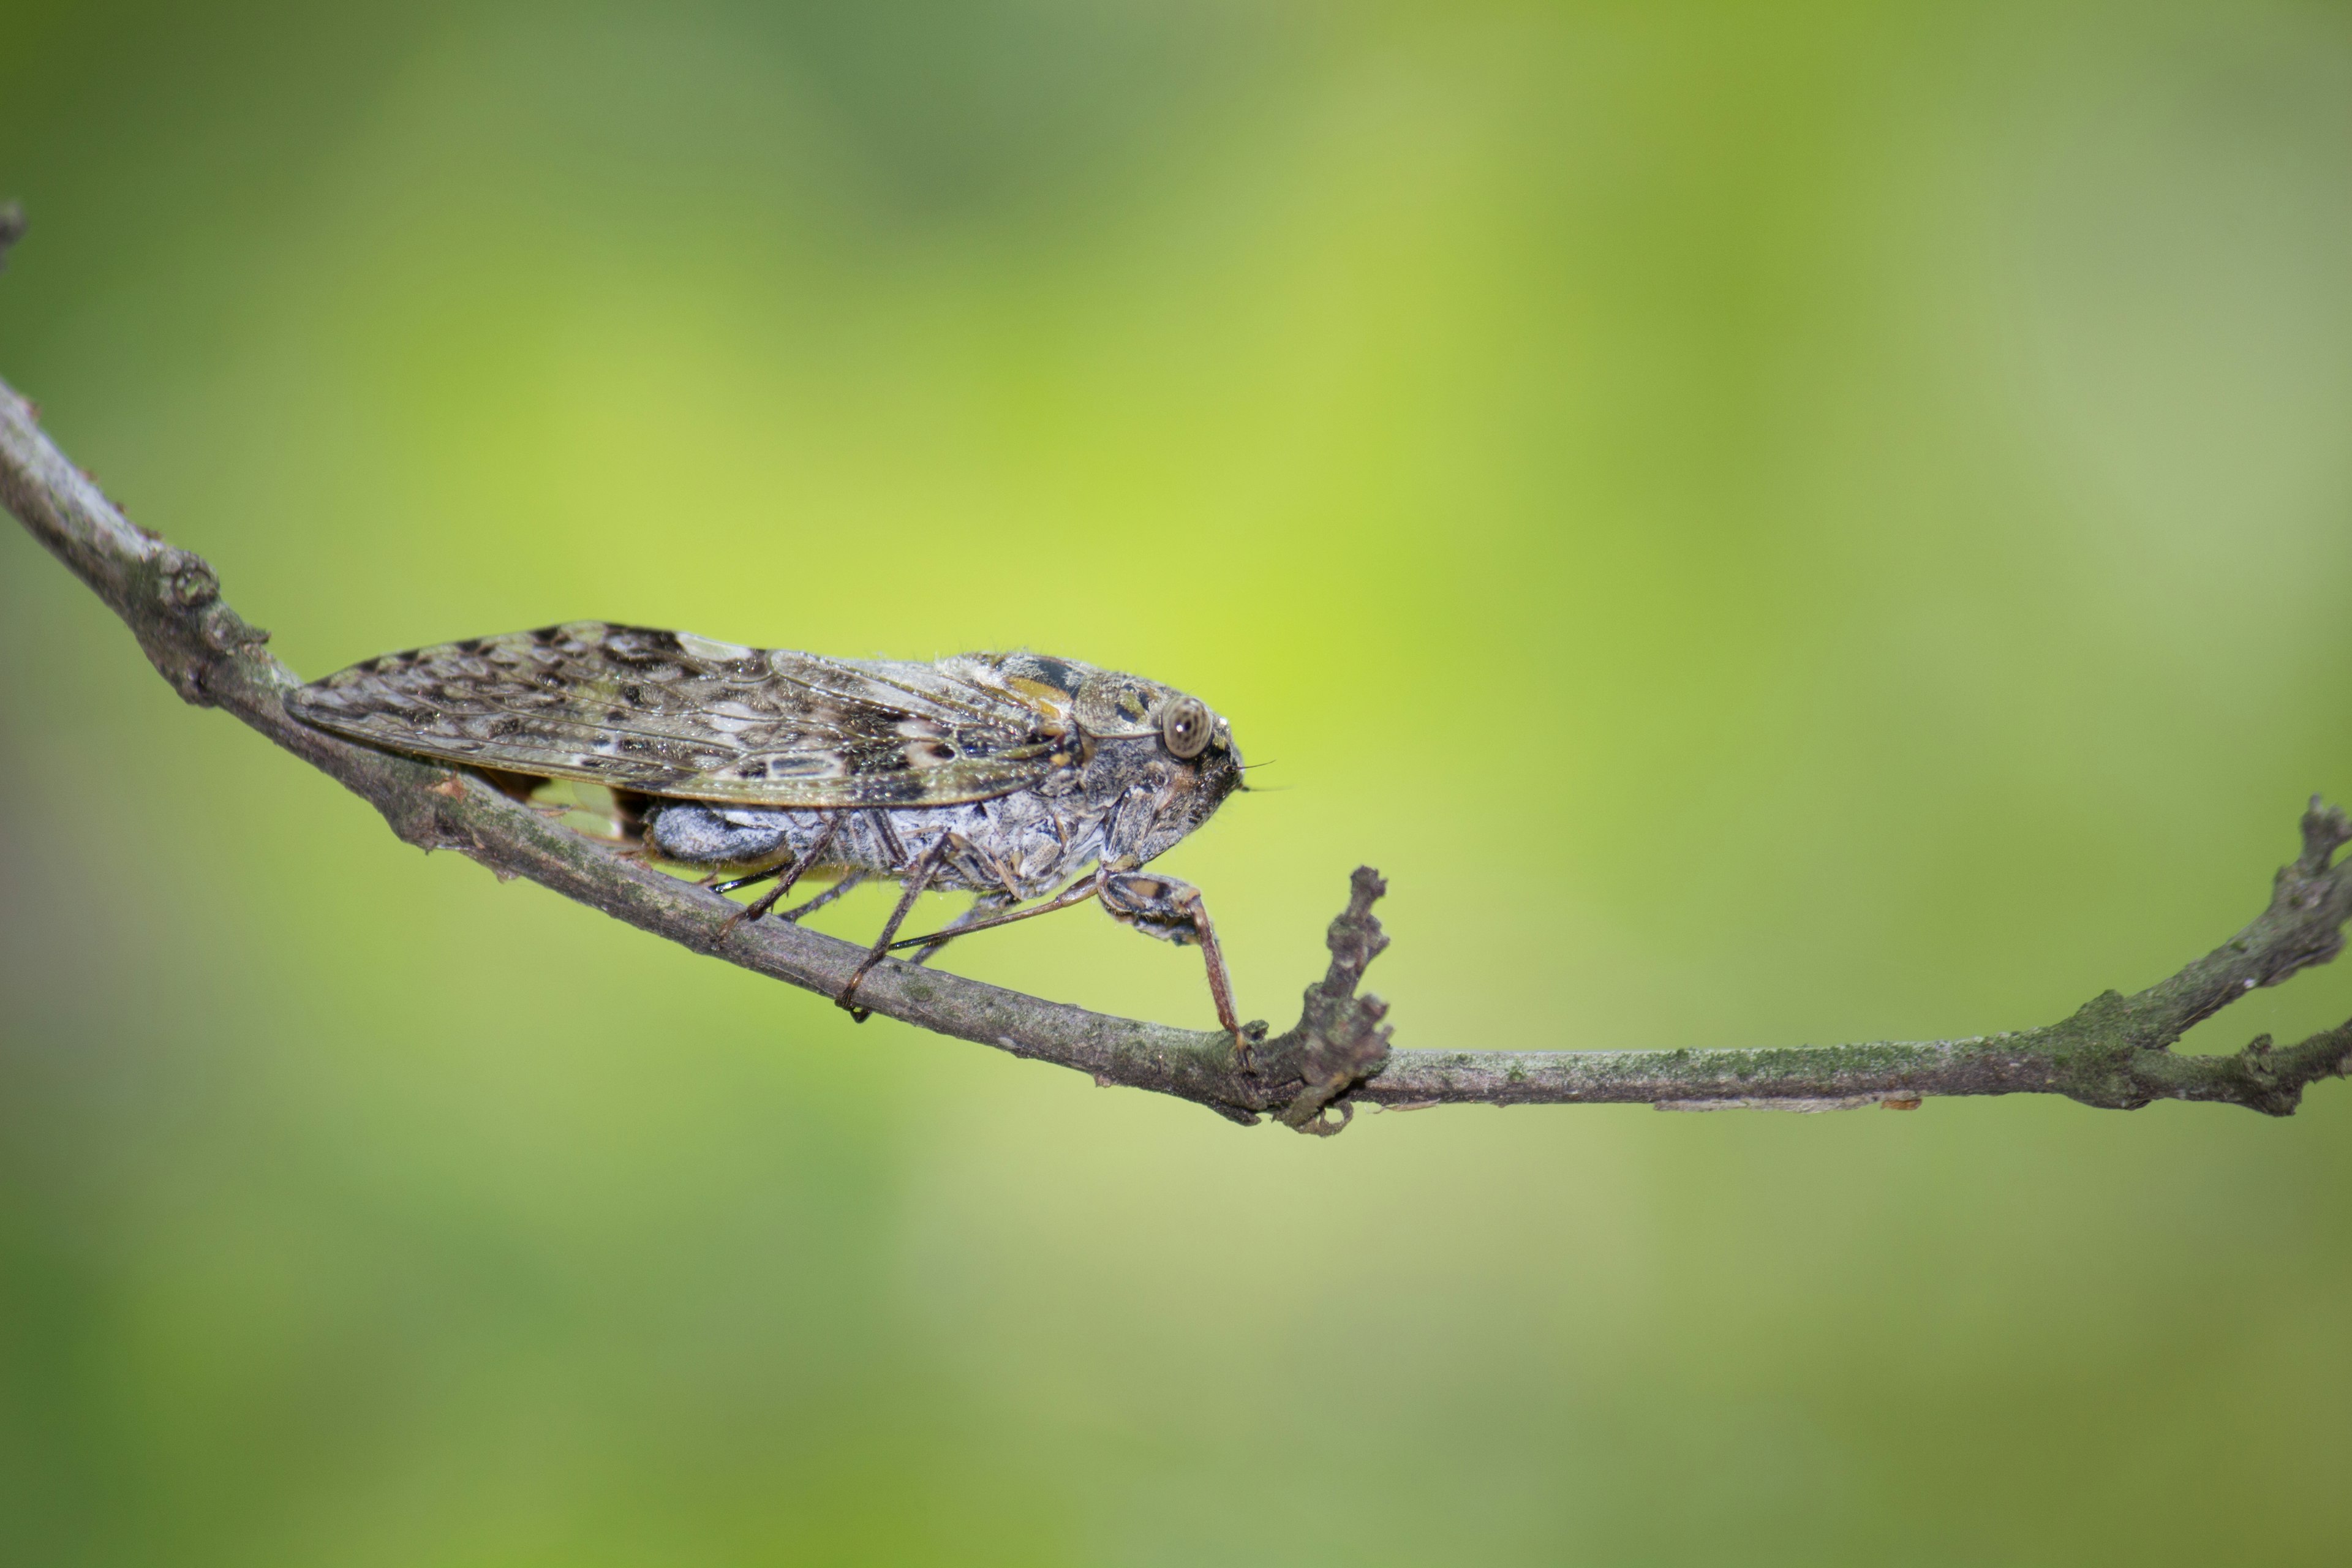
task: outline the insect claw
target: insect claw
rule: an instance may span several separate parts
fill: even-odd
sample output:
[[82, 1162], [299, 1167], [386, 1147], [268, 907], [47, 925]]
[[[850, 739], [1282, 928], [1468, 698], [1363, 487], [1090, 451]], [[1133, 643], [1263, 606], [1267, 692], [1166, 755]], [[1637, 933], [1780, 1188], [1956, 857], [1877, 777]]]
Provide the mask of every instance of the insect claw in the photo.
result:
[[873, 966], [879, 955], [870, 955], [853, 973], [850, 979], [835, 999], [836, 1005], [850, 1014], [854, 1022], [863, 1024], [870, 1016], [870, 1010], [856, 1004], [853, 998], [863, 980]]
[[1265, 1020], [1254, 1020], [1233, 1032], [1237, 1071], [1244, 1076], [1256, 1077], [1260, 1071], [1255, 1058], [1255, 1047], [1264, 1043], [1270, 1026]]
[[836, 1005], [850, 1012], [856, 1021], [862, 1023], [869, 1012], [852, 1000], [861, 982], [871, 970], [883, 962], [913, 904], [931, 880], [960, 836], [945, 833], [904, 868], [905, 883], [900, 898], [882, 931], [835, 999]]

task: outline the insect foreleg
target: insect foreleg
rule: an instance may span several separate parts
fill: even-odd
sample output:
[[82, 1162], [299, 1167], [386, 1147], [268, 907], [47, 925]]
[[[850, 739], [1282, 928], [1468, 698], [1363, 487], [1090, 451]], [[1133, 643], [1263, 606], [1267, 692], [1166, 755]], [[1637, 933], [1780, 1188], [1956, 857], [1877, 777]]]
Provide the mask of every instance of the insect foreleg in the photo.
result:
[[1105, 910], [1123, 924], [1180, 945], [1198, 944], [1202, 949], [1208, 981], [1221, 1025], [1232, 1036], [1244, 1070], [1250, 1070], [1250, 1049], [1234, 1005], [1231, 980], [1202, 895], [1197, 888], [1175, 879], [1141, 871], [1119, 871], [1105, 874], [1100, 896]]

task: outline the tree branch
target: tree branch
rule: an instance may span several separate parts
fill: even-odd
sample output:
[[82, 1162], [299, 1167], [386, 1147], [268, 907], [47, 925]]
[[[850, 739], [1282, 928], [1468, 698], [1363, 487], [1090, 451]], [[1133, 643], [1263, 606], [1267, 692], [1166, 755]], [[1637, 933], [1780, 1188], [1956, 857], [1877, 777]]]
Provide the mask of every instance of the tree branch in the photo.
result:
[[[2008, 1035], [1920, 1043], [1673, 1052], [1458, 1052], [1391, 1049], [1383, 1002], [1358, 992], [1366, 967], [1388, 944], [1371, 907], [1386, 887], [1369, 867], [1354, 873], [1349, 906], [1331, 924], [1329, 971], [1307, 989], [1299, 1024], [1271, 1039], [1257, 1024], [1253, 1071], [1241, 1070], [1229, 1037], [1100, 1015], [891, 960], [877, 966], [860, 986], [861, 1005], [910, 1025], [1090, 1073], [1097, 1082], [1176, 1095], [1247, 1125], [1267, 1114], [1301, 1131], [1337, 1132], [1361, 1102], [1401, 1110], [1444, 1103], [1644, 1102], [1665, 1108], [1916, 1106], [1922, 1096], [2053, 1092], [2095, 1106], [2133, 1109], [2159, 1098], [2227, 1101], [2280, 1116], [2293, 1111], [2306, 1082], [2344, 1074], [2352, 1057], [2352, 1023], [2280, 1050], [2265, 1036], [2231, 1057], [2183, 1057], [2169, 1048], [2190, 1026], [2248, 992], [2335, 956], [2352, 910], [2352, 862], [2334, 863], [2352, 825], [2315, 798], [2303, 822], [2304, 851], [2279, 873], [2270, 907], [2228, 944], [2133, 997], [2107, 992], [2060, 1024]], [[348, 742], [293, 721], [282, 702], [299, 679], [265, 649], [267, 637], [227, 606], [211, 565], [130, 522], [38, 429], [34, 406], [0, 383], [0, 501], [126, 623], [159, 672], [190, 703], [220, 708], [371, 802], [403, 840], [425, 849], [455, 848], [507, 878], [520, 876], [667, 940], [827, 996], [838, 993], [864, 954], [860, 948], [782, 921], [728, 922], [738, 905], [562, 826], [466, 773]]]

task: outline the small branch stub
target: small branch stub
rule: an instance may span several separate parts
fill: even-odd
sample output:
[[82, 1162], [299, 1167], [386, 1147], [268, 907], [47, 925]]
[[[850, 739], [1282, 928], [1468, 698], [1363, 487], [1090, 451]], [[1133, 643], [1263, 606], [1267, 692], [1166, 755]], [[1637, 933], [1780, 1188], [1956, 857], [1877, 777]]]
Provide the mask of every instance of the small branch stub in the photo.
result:
[[1351, 1088], [1378, 1073], [1388, 1058], [1392, 1030], [1382, 1022], [1389, 1008], [1378, 996], [1356, 994], [1368, 966], [1390, 943], [1371, 908], [1387, 892], [1386, 884], [1371, 867], [1360, 867], [1352, 876], [1349, 905], [1332, 922], [1326, 939], [1332, 956], [1326, 975], [1306, 990], [1300, 1024], [1261, 1053], [1270, 1070], [1283, 1070], [1297, 1089], [1276, 1110], [1276, 1120], [1297, 1131], [1328, 1136], [1343, 1130], [1352, 1118], [1352, 1105], [1344, 1098]]

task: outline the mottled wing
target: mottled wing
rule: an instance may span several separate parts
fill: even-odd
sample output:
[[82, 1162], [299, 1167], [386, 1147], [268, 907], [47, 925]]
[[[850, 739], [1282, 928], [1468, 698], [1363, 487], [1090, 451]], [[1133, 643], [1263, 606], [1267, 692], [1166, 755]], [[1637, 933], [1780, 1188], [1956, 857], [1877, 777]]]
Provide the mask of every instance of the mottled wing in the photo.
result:
[[1040, 730], [1036, 711], [928, 664], [835, 660], [797, 652], [748, 648], [666, 631], [581, 621], [530, 632], [431, 647], [365, 661], [291, 693], [289, 709], [304, 721], [394, 751], [497, 770], [588, 781], [655, 795], [767, 806], [830, 807], [945, 804], [992, 798], [1036, 783], [1054, 766], [1055, 737]]

